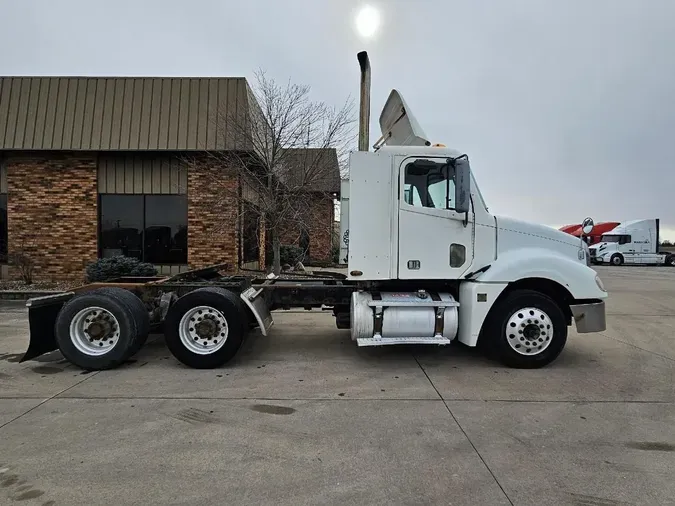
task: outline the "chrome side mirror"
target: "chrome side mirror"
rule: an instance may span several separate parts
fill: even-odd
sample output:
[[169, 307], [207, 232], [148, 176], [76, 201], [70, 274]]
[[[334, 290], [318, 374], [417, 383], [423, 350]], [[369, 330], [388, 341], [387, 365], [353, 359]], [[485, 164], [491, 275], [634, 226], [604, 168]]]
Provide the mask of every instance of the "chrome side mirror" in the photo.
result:
[[588, 217], [583, 220], [582, 225], [582, 227], [581, 225], [583, 235], [589, 235], [592, 231], [594, 226], [594, 222], [592, 218]]

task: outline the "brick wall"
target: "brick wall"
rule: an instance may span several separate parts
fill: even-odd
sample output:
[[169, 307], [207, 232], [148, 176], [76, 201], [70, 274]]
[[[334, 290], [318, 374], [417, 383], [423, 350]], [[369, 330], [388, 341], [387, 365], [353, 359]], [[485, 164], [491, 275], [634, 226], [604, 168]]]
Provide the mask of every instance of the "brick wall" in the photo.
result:
[[[85, 265], [97, 259], [97, 175], [95, 154], [50, 153], [46, 154], [25, 154], [7, 158], [8, 208], [8, 254], [25, 253], [35, 262], [34, 280], [64, 280], [83, 281]], [[10, 278], [18, 278], [16, 267], [9, 267]]]
[[238, 227], [238, 201], [236, 197], [239, 191], [239, 178], [233, 171], [222, 168], [217, 163], [206, 160], [197, 160], [190, 164], [188, 171], [188, 262], [191, 268], [198, 268], [217, 263], [229, 263], [234, 269], [238, 264], [239, 240]]
[[[334, 212], [333, 201], [329, 198], [317, 195], [306, 209], [306, 214], [302, 219], [303, 223], [308, 226], [309, 237], [310, 259], [314, 261], [324, 262], [331, 261], [331, 256]], [[301, 229], [298, 223], [291, 223], [284, 227], [281, 233], [281, 245], [294, 245], [299, 246], [301, 238]]]
[[331, 256], [333, 232], [334, 208], [333, 200], [326, 198], [317, 198], [313, 203], [311, 207], [311, 223], [309, 232], [310, 238], [310, 246], [311, 256], [313, 260], [322, 261], [332, 261]]

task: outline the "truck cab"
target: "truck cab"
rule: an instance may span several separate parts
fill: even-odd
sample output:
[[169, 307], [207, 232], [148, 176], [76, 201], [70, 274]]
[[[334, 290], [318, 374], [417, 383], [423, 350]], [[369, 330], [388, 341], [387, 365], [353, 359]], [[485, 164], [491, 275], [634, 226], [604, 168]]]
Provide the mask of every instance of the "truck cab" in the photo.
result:
[[624, 264], [649, 265], [660, 265], [664, 264], [675, 265], [675, 258], [672, 254], [659, 251], [659, 219], [642, 219], [625, 222], [603, 235], [598, 243], [590, 247], [591, 259], [593, 263], [602, 264], [609, 264], [618, 266]]
[[[380, 116], [381, 137], [374, 152], [360, 151], [351, 153], [348, 199], [343, 201], [341, 215], [349, 217], [349, 223], [342, 223], [343, 233], [349, 237], [348, 260], [348, 279], [370, 290], [376, 286], [402, 292], [426, 291], [435, 288], [453, 295], [458, 307], [458, 341], [475, 347], [481, 339], [491, 340], [513, 352], [514, 364], [536, 363], [546, 341], [520, 340], [522, 331], [534, 322], [529, 312], [539, 314], [536, 326], [551, 325], [554, 318], [541, 309], [558, 312], [570, 325], [574, 318], [579, 332], [595, 332], [605, 329], [604, 299], [608, 296], [600, 279], [591, 268], [588, 246], [580, 239], [546, 226], [491, 214], [480, 191], [467, 154], [440, 144], [432, 145], [418, 124], [400, 93], [393, 89]], [[361, 315], [357, 307], [352, 307], [352, 315]], [[371, 327], [362, 337], [371, 339]], [[557, 355], [562, 348], [549, 352]], [[360, 339], [358, 330], [352, 334]]]

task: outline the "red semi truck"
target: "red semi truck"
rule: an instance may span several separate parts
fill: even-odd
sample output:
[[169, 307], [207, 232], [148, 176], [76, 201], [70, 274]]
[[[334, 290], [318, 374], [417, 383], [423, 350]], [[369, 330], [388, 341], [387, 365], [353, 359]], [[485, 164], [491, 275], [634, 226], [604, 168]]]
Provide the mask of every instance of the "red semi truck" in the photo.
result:
[[[600, 222], [602, 223], [595, 224], [591, 233], [584, 237], [588, 245], [592, 245], [600, 242], [602, 235], [609, 232], [621, 224], [619, 222]], [[560, 228], [560, 231], [567, 233], [576, 237], [580, 237], [582, 234], [581, 224], [576, 225], [567, 225]]]

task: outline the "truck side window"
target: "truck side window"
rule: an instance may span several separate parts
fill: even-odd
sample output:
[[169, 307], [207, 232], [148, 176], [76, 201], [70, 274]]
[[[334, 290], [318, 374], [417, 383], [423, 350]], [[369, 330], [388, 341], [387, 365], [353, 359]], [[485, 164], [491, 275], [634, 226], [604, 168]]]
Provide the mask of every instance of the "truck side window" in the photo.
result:
[[405, 165], [405, 173], [404, 202], [417, 207], [424, 207], [442, 209], [454, 209], [455, 184], [454, 179], [454, 169], [445, 162], [438, 162], [426, 159], [419, 159]]
[[629, 235], [622, 235], [619, 240], [619, 244], [626, 244], [631, 242], [631, 236]]

